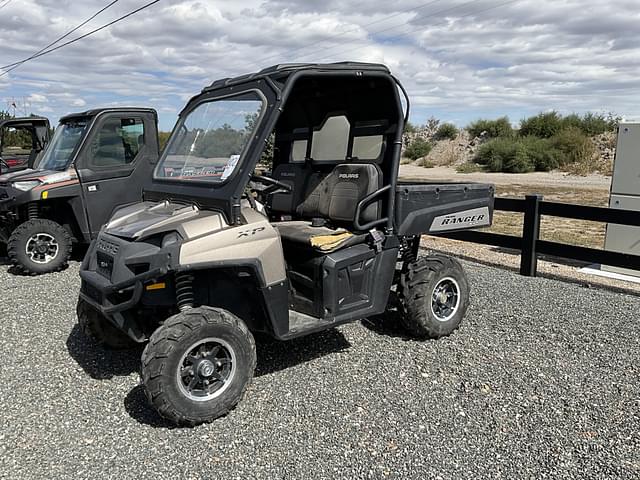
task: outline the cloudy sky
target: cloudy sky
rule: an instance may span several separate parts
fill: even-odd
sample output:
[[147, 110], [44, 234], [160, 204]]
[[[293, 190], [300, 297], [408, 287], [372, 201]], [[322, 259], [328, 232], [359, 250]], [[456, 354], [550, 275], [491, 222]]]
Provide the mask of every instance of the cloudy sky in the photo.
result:
[[[20, 109], [57, 119], [66, 113], [104, 105], [150, 105], [159, 111], [162, 129], [169, 130], [185, 101], [216, 78], [247, 73], [278, 62], [326, 62], [352, 60], [386, 63], [405, 85], [413, 101], [412, 122], [421, 124], [431, 115], [463, 125], [476, 118], [509, 115], [514, 124], [524, 116], [544, 110], [614, 112], [629, 118], [640, 118], [640, 0], [518, 0], [397, 0], [392, 2], [377, 0], [277, 0], [273, 1], [162, 0], [148, 9], [88, 38], [23, 65], [0, 78], [0, 110], [14, 99]], [[0, 63], [4, 66], [29, 56], [106, 6], [110, 0], [0, 0]], [[144, 4], [150, 0], [121, 0], [66, 40], [104, 24]]]

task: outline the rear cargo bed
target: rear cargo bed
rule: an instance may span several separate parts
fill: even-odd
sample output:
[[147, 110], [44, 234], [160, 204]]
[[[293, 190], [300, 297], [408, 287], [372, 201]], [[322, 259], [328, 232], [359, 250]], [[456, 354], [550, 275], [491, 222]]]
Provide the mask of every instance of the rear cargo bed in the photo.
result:
[[492, 222], [495, 186], [491, 184], [467, 183], [398, 182], [396, 189], [395, 216], [395, 225], [399, 235], [435, 234], [490, 226]]

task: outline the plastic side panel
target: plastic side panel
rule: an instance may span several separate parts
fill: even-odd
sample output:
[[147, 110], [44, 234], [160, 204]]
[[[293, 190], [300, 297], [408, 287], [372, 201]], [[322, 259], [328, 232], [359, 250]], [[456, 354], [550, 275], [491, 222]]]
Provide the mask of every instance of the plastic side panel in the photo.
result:
[[325, 318], [335, 322], [341, 322], [363, 318], [383, 312], [386, 306], [396, 264], [398, 249], [385, 250], [377, 254], [365, 246], [356, 246], [337, 253], [345, 253], [342, 258], [327, 258], [323, 265], [324, 275], [324, 300], [327, 311]]
[[286, 280], [282, 247], [279, 235], [263, 216], [261, 221], [226, 229], [185, 242], [182, 246], [180, 252], [180, 265], [184, 268], [198, 268], [215, 264], [228, 266], [254, 264], [258, 267], [266, 286]]
[[432, 233], [438, 233], [490, 226], [492, 221], [494, 197], [494, 189], [493, 185], [469, 184], [421, 184], [411, 185], [405, 184], [398, 186], [396, 196], [396, 226], [399, 235], [416, 235]]
[[368, 307], [372, 303], [373, 285], [375, 281], [375, 268], [376, 262], [375, 251], [365, 245], [358, 245], [327, 256], [322, 266], [323, 272], [324, 309], [327, 316], [334, 316], [351, 311]]

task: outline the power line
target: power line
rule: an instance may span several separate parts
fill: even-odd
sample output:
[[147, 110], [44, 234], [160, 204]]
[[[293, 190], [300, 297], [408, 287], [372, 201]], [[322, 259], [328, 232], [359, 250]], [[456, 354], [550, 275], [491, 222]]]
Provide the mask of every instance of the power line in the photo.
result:
[[0, 10], [2, 9], [12, 2], [12, 0], [6, 0], [4, 4], [0, 5]]
[[[482, 9], [474, 12], [470, 12], [457, 18], [459, 19], [483, 13], [501, 7], [521, 1], [522, 0], [510, 0], [484, 9]], [[391, 39], [397, 39], [416, 32], [421, 31], [424, 27], [423, 25], [419, 28], [410, 30], [401, 34], [396, 35], [388, 38]], [[358, 50], [364, 48], [369, 48], [369, 45], [363, 46], [361, 45], [338, 53], [341, 55], [348, 52]], [[443, 22], [439, 22], [431, 25], [431, 27], [442, 25], [448, 23], [445, 21]], [[332, 53], [331, 55], [318, 58], [318, 60], [324, 60], [334, 55]]]
[[[154, 0], [110, 22], [89, 32], [64, 43], [44, 51], [34, 56], [30, 59], [25, 59], [24, 61], [18, 62], [0, 67], [0, 69], [5, 69], [12, 66], [23, 63], [29, 60], [37, 58], [53, 52], [74, 43], [109, 27], [159, 2], [161, 0]], [[0, 74], [1, 77], [8, 72], [6, 71]]]
[[92, 20], [101, 13], [103, 12], [119, 1], [120, 0], [113, 0], [113, 1], [101, 9], [86, 20], [74, 28], [55, 40], [33, 54], [29, 57], [19, 62], [17, 62], [11, 65], [7, 65], [7, 67], [12, 66], [2, 74], [0, 76], [10, 72], [11, 71], [26, 62], [34, 58], [38, 55], [59, 42], [73, 33], [85, 25]]

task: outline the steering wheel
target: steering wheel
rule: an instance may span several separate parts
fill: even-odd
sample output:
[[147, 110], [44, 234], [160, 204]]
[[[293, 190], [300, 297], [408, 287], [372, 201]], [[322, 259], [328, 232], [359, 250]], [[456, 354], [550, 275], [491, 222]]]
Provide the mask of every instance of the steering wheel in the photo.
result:
[[283, 190], [288, 193], [292, 191], [292, 186], [269, 177], [261, 175], [253, 174], [251, 176], [251, 180], [265, 185], [265, 188], [259, 191], [259, 193], [266, 196], [271, 194], [279, 190]]

